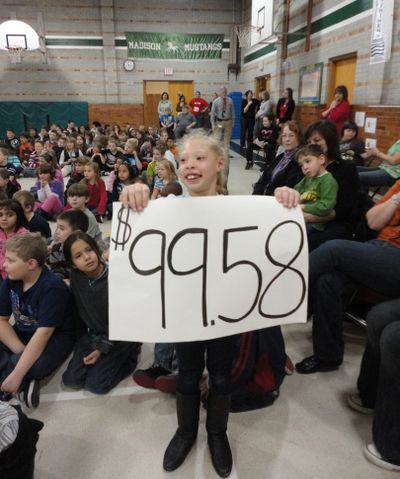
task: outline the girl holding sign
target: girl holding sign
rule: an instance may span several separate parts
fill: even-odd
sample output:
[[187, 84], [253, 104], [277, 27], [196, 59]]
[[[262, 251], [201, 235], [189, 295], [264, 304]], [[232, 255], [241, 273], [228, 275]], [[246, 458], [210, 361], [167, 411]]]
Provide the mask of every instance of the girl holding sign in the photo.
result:
[[[210, 390], [207, 405], [207, 414], [206, 427], [208, 435], [208, 443], [214, 468], [221, 477], [229, 477], [232, 467], [232, 455], [226, 432], [230, 407], [231, 379], [231, 369], [234, 353], [235, 335], [211, 340], [177, 343], [176, 347], [179, 369], [177, 388], [177, 407], [178, 429], [167, 447], [164, 457], [163, 466], [166, 471], [176, 470], [183, 462], [196, 440], [199, 420], [200, 398], [199, 383], [206, 363], [209, 374]], [[213, 196], [225, 193], [223, 172], [226, 160], [225, 151], [217, 139], [202, 132], [194, 132], [184, 137], [179, 147], [180, 168], [179, 173], [180, 181], [185, 185], [189, 196]], [[126, 206], [130, 206], [135, 211], [143, 211], [149, 203], [150, 193], [147, 185], [137, 183], [124, 188], [121, 199]]]

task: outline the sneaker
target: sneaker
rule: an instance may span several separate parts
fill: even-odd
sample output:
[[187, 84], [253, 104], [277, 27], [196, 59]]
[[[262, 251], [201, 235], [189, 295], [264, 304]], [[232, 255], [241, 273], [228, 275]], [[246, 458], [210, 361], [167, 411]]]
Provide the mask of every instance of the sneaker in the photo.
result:
[[374, 443], [370, 443], [365, 445], [363, 451], [366, 459], [377, 466], [387, 470], [400, 471], [400, 462], [396, 464], [389, 461], [383, 458], [377, 449]]
[[27, 408], [38, 408], [40, 401], [40, 391], [39, 382], [33, 378], [29, 383], [18, 395], [18, 399], [22, 402], [24, 402]]
[[159, 376], [155, 381], [155, 388], [162, 392], [169, 394], [176, 394], [177, 384], [177, 374], [172, 373], [164, 376]]
[[365, 407], [362, 402], [360, 395], [357, 393], [353, 393], [355, 394], [349, 394], [347, 397], [347, 402], [348, 406], [354, 410], [363, 414], [365, 414], [370, 415], [374, 413], [374, 409], [372, 408]]
[[172, 373], [170, 371], [161, 366], [153, 366], [149, 368], [144, 370], [138, 370], [134, 372], [132, 377], [135, 382], [140, 386], [145, 388], [156, 389], [155, 380], [160, 376], [166, 376]]

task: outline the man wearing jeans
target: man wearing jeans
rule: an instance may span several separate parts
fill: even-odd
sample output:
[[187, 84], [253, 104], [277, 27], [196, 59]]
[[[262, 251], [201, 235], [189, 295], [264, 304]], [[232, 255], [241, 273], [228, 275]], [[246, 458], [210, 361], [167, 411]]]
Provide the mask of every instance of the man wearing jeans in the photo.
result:
[[333, 240], [325, 243], [311, 253], [309, 266], [310, 276], [309, 280], [310, 302], [313, 314], [313, 344], [314, 354], [296, 364], [296, 370], [302, 374], [306, 374], [322, 371], [329, 371], [337, 369], [342, 364], [344, 347], [342, 333], [343, 302], [342, 297], [348, 285], [359, 285], [373, 290], [390, 297], [398, 297], [400, 289], [400, 183], [399, 180], [375, 206], [368, 211], [367, 218], [369, 226], [374, 230], [379, 231], [378, 238], [365, 243], [343, 240]]

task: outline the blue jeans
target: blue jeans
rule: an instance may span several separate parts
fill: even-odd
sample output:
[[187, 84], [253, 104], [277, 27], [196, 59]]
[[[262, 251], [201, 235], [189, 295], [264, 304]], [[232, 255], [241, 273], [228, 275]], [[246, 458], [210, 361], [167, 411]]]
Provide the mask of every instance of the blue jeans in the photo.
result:
[[204, 115], [203, 113], [199, 113], [201, 114], [195, 116], [196, 121], [196, 125], [195, 128], [203, 128], [204, 124]]
[[357, 384], [363, 404], [367, 407], [375, 408], [373, 424], [373, 440], [383, 457], [394, 462], [400, 463], [400, 378], [399, 374], [400, 366], [400, 298], [376, 305], [367, 315], [367, 343], [361, 364], [360, 373]]
[[173, 371], [173, 360], [175, 351], [175, 347], [174, 343], [156, 343], [154, 347], [154, 357], [155, 355], [153, 366], [161, 366], [169, 371]]
[[365, 187], [378, 186], [392, 186], [395, 182], [397, 180], [381, 168], [377, 167], [369, 167], [357, 166], [357, 170], [359, 177], [361, 185]]
[[400, 293], [400, 249], [385, 241], [374, 240], [364, 243], [345, 240], [333, 240], [325, 243], [310, 254], [309, 273], [309, 288], [310, 304], [313, 314], [313, 342], [314, 354], [323, 360], [335, 362], [342, 362], [344, 348], [342, 332], [343, 300], [342, 296], [349, 285], [356, 285], [363, 286], [388, 296], [395, 297]]
[[[25, 376], [21, 389], [32, 379], [40, 380], [48, 376], [60, 366], [72, 351], [75, 339], [71, 334], [53, 334], [49, 340], [42, 354], [32, 366]], [[4, 345], [0, 342], [0, 384], [13, 371], [20, 358], [22, 353], [17, 354], [12, 352]]]

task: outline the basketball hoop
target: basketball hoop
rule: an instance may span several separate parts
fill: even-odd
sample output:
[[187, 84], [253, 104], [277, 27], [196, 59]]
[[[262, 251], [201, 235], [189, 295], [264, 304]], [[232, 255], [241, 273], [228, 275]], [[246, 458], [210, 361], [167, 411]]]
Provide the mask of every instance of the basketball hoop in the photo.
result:
[[239, 45], [241, 48], [243, 47], [247, 48], [251, 46], [251, 39], [252, 33], [258, 30], [257, 27], [255, 27], [251, 25], [235, 25], [234, 28], [235, 33], [237, 36], [239, 41]]
[[21, 63], [21, 59], [22, 51], [25, 50], [21, 47], [17, 46], [8, 46], [10, 47], [6, 47], [11, 63], [16, 64]]

